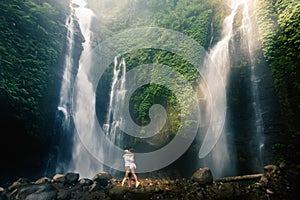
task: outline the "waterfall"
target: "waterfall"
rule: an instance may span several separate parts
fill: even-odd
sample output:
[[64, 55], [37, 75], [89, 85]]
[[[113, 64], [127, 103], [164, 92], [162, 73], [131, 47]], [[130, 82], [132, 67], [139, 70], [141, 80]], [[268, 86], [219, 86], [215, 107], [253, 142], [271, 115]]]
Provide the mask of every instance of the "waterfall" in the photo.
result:
[[[123, 101], [124, 103], [126, 91], [125, 87], [126, 79], [126, 65], [123, 57], [119, 63], [117, 55], [114, 59], [114, 64], [112, 81], [111, 85], [110, 96], [107, 114], [106, 119], [106, 123], [103, 125], [106, 137], [114, 144], [120, 147], [123, 145], [121, 140], [123, 140], [121, 131], [119, 129], [120, 125], [124, 122], [122, 118], [123, 114], [119, 112], [122, 111]], [[121, 158], [122, 155], [118, 155], [118, 153], [114, 151], [110, 148], [105, 151], [108, 158]], [[109, 169], [111, 173], [113, 173], [112, 169]]]
[[[213, 150], [204, 158], [204, 155], [199, 155], [201, 165], [210, 166], [215, 177], [220, 177], [230, 175], [236, 175], [237, 171], [237, 151], [235, 141], [239, 141], [238, 137], [243, 138], [239, 136], [244, 134], [252, 140], [248, 142], [256, 143], [251, 146], [251, 149], [247, 149], [249, 155], [253, 156], [256, 153], [262, 160], [262, 154], [258, 151], [263, 147], [262, 122], [261, 113], [257, 91], [258, 91], [257, 80], [255, 73], [254, 57], [253, 53], [257, 47], [257, 42], [253, 38], [257, 32], [255, 32], [253, 21], [250, 14], [249, 4], [247, 0], [229, 0], [228, 5], [231, 9], [230, 14], [223, 20], [221, 40], [210, 49], [207, 62], [208, 70], [204, 72], [207, 78], [206, 82], [209, 84], [210, 82], [216, 85], [215, 87], [220, 87], [223, 83], [227, 91], [226, 93], [220, 92], [218, 96], [211, 97], [213, 102], [223, 98], [227, 98], [227, 110], [224, 129], [221, 136], [216, 144], [205, 144], [202, 146], [209, 145], [215, 145]], [[240, 68], [236, 65], [249, 60], [249, 66], [250, 64], [249, 80], [247, 84], [250, 85], [250, 95], [248, 95], [250, 100], [246, 100], [246, 102], [251, 101], [251, 112], [247, 112], [248, 116], [247, 116], [251, 121], [252, 115], [248, 113], [253, 113], [255, 122], [251, 126], [256, 128], [245, 131], [232, 128], [232, 120], [238, 120], [233, 123], [239, 123], [243, 120], [236, 117], [232, 117], [232, 112], [233, 99], [227, 95], [232, 93], [235, 83], [232, 83], [232, 74], [237, 67], [240, 70], [244, 70], [248, 67], [244, 67], [245, 69]], [[217, 76], [208, 69], [214, 66], [209, 65], [214, 65], [218, 70], [222, 80], [216, 80]], [[211, 134], [215, 135], [219, 133], [208, 130], [206, 134]], [[214, 126], [218, 126], [217, 122], [209, 122]], [[209, 110], [210, 102], [205, 109], [205, 110]], [[244, 78], [243, 82], [247, 82], [247, 78]], [[248, 105], [243, 105], [246, 110]], [[236, 22], [241, 19], [240, 23]], [[249, 141], [241, 141], [246, 143]]]
[[[75, 11], [73, 8], [73, 4], [71, 1], [70, 6], [71, 13], [66, 20], [65, 24], [67, 29], [67, 33], [66, 52], [64, 62], [64, 70], [62, 79], [62, 83], [60, 91], [60, 98], [59, 103], [57, 109], [57, 116], [55, 124], [56, 126], [54, 132], [59, 135], [59, 140], [53, 142], [55, 147], [49, 159], [47, 166], [46, 173], [61, 173], [65, 172], [68, 168], [68, 162], [70, 159], [72, 153], [70, 147], [68, 146], [72, 146], [72, 140], [69, 139], [73, 137], [74, 129], [74, 125], [72, 117], [72, 110], [74, 90], [74, 83], [76, 78], [78, 66], [76, 62], [76, 58], [79, 57], [81, 49], [75, 42], [75, 38], [80, 36], [77, 29], [78, 25], [76, 20]], [[52, 163], [57, 164], [54, 167]], [[80, 48], [77, 51], [76, 48]]]
[[[209, 52], [208, 59], [205, 65], [208, 65], [207, 69], [209, 69], [203, 73], [205, 73], [206, 81], [208, 83], [214, 84], [217, 90], [222, 90], [223, 83], [226, 87], [227, 78], [230, 67], [230, 57], [229, 46], [233, 36], [233, 24], [235, 15], [237, 11], [238, 5], [236, 5], [232, 10], [230, 14], [224, 19], [223, 24], [223, 28], [222, 32], [221, 39], [216, 45], [212, 47]], [[233, 162], [235, 161], [229, 159], [234, 159], [234, 155], [230, 155], [228, 148], [227, 142], [228, 138], [227, 138], [230, 133], [226, 132], [226, 127], [225, 127], [219, 140], [215, 145], [214, 143], [214, 149], [203, 159], [201, 159], [201, 164], [210, 167], [215, 178], [216, 177], [220, 177], [226, 174], [226, 170], [234, 173], [235, 171]], [[212, 101], [217, 101], [217, 99], [226, 99], [226, 93], [222, 92], [217, 92], [218, 96], [212, 97]], [[215, 80], [220, 76], [216, 76], [211, 69], [214, 67], [216, 67], [219, 73], [223, 80]], [[220, 133], [216, 132], [213, 127], [211, 132], [208, 130], [206, 134], [211, 134], [215, 135]], [[218, 126], [218, 122], [209, 122], [214, 126]], [[222, 115], [222, 113], [214, 113], [214, 115]], [[208, 103], [207, 106], [209, 107], [212, 103]], [[199, 155], [200, 159], [205, 156]], [[210, 110], [208, 107], [204, 110]], [[212, 146], [212, 144], [203, 144], [208, 145]], [[210, 142], [216, 142], [214, 141], [207, 141]]]
[[103, 168], [88, 152], [78, 136], [78, 129], [84, 129], [93, 132], [95, 110], [96, 109], [86, 109], [86, 104], [95, 104], [95, 94], [90, 79], [90, 73], [91, 64], [90, 53], [92, 49], [92, 33], [90, 29], [94, 14], [90, 9], [86, 8], [86, 4], [85, 0], [71, 0], [70, 5], [71, 13], [67, 20], [66, 25], [68, 29], [67, 51], [66, 51], [64, 71], [60, 95], [60, 100], [58, 108], [59, 116], [63, 115], [60, 124], [60, 136], [59, 147], [57, 151], [56, 168], [55, 173], [65, 173], [68, 171], [78, 171], [82, 177], [90, 177]]
[[244, 4], [243, 21], [241, 28], [242, 29], [243, 37], [247, 40], [243, 40], [243, 46], [248, 49], [250, 59], [251, 69], [251, 75], [253, 103], [252, 104], [254, 110], [255, 116], [256, 136], [255, 145], [256, 147], [255, 152], [258, 152], [259, 158], [259, 167], [262, 168], [265, 163], [263, 149], [265, 145], [265, 138], [263, 134], [264, 132], [264, 124], [262, 116], [263, 110], [262, 112], [259, 96], [259, 89], [258, 82], [260, 82], [260, 77], [256, 76], [256, 71], [257, 65], [255, 61], [255, 57], [254, 52], [259, 48], [258, 41], [259, 36], [258, 33], [258, 29], [254, 21], [254, 16], [250, 16], [250, 11], [253, 10], [253, 5], [252, 1], [247, 4]]
[[90, 137], [93, 132], [94, 134], [94, 124], [96, 123], [96, 119], [94, 119], [95, 109], [91, 109], [91, 107], [87, 106], [88, 104], [95, 105], [95, 93], [90, 79], [91, 73], [90, 71], [92, 63], [92, 59], [90, 58], [90, 54], [92, 50], [92, 37], [91, 24], [94, 14], [90, 9], [86, 8], [86, 2], [83, 0], [73, 0], [72, 3], [79, 5], [73, 9], [78, 20], [79, 26], [84, 38], [83, 49], [81, 56], [79, 60], [79, 67], [77, 77], [75, 85], [76, 93], [73, 97], [74, 100], [73, 105], [73, 114], [76, 131], [75, 137], [73, 137], [72, 158], [68, 170], [73, 171], [79, 172], [82, 177], [91, 177], [96, 174], [100, 170], [102, 170], [102, 166], [94, 159], [86, 149], [85, 145], [82, 142], [80, 137], [78, 137], [78, 131], [85, 130], [87, 137]]

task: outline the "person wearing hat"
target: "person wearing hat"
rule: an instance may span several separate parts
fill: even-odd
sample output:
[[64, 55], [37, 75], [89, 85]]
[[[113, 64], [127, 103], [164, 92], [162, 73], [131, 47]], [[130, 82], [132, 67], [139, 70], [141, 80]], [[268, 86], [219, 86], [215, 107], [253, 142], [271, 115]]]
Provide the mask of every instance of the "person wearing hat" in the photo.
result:
[[132, 149], [130, 150], [125, 149], [124, 152], [123, 156], [125, 167], [125, 175], [122, 182], [122, 186], [124, 185], [126, 180], [128, 179], [128, 186], [131, 187], [131, 182], [129, 178], [129, 173], [130, 171], [135, 180], [135, 187], [137, 188], [139, 186], [140, 182], [139, 182], [136, 174], [135, 173], [136, 166], [134, 160], [134, 154]]

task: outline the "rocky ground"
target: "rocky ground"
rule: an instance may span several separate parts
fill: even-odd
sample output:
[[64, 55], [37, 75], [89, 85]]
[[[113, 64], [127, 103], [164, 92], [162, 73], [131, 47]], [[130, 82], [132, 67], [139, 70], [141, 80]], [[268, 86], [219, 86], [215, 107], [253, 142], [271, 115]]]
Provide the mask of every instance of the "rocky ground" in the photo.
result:
[[195, 172], [191, 178], [185, 178], [172, 180], [162, 179], [140, 179], [141, 184], [135, 189], [133, 179], [131, 189], [126, 185], [122, 186], [120, 179], [116, 178], [105, 172], [101, 172], [95, 175], [92, 180], [84, 178], [79, 179], [79, 173], [56, 174], [52, 179], [45, 177], [33, 182], [25, 178], [20, 178], [8, 187], [0, 187], [0, 200], [9, 200], [13, 199], [30, 200], [63, 200], [76, 199], [80, 200], [105, 199], [109, 200], [116, 199], [145, 200], [156, 199], [154, 200], [167, 199], [173, 200], [186, 199], [194, 200], [201, 199], [210, 200], [221, 199], [266, 200], [270, 199], [279, 200], [290, 200], [297, 199], [299, 181], [298, 179], [300, 166], [282, 163], [278, 166], [274, 165], [268, 165], [264, 167], [265, 174], [250, 175], [218, 179], [213, 179], [209, 168], [202, 168]]

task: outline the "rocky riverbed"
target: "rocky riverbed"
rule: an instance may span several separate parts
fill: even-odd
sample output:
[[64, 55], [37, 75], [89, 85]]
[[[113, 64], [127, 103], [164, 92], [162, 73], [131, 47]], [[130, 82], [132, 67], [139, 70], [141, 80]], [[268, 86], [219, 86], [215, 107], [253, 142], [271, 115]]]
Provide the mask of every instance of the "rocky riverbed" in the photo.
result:
[[134, 180], [132, 180], [132, 186], [130, 189], [126, 184], [122, 187], [120, 179], [113, 177], [108, 173], [104, 172], [100, 172], [93, 177], [93, 179], [81, 178], [79, 174], [71, 172], [64, 174], [58, 174], [51, 178], [45, 177], [39, 179], [34, 182], [22, 177], [7, 187], [0, 187], [0, 200], [9, 200], [13, 199], [28, 200], [63, 200], [76, 199], [80, 200], [105, 199], [110, 200], [114, 199], [143, 200], [151, 199], [155, 200], [166, 199], [174, 200], [179, 199], [201, 199], [210, 200], [221, 199], [266, 200], [270, 199], [287, 200], [297, 199], [298, 180], [300, 167], [292, 164], [281, 163], [279, 166], [273, 165], [268, 165], [264, 167], [265, 172], [262, 174], [249, 175], [233, 177], [227, 177], [220, 179], [213, 179], [211, 172], [209, 168], [201, 168], [193, 174], [192, 178], [170, 179], [140, 179], [141, 184], [136, 189], [134, 186]]

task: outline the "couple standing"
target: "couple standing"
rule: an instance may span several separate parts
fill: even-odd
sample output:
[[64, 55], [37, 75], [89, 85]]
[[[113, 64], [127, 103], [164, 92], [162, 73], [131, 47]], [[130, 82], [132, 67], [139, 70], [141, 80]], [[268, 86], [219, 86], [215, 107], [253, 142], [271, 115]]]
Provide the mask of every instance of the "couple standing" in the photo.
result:
[[125, 163], [125, 175], [122, 182], [122, 186], [124, 185], [126, 180], [128, 180], [128, 186], [131, 187], [131, 181], [129, 177], [129, 175], [130, 171], [135, 180], [135, 187], [137, 188], [139, 186], [140, 182], [139, 182], [137, 177], [135, 173], [136, 166], [134, 160], [134, 153], [132, 149], [130, 150], [124, 150], [123, 158]]

